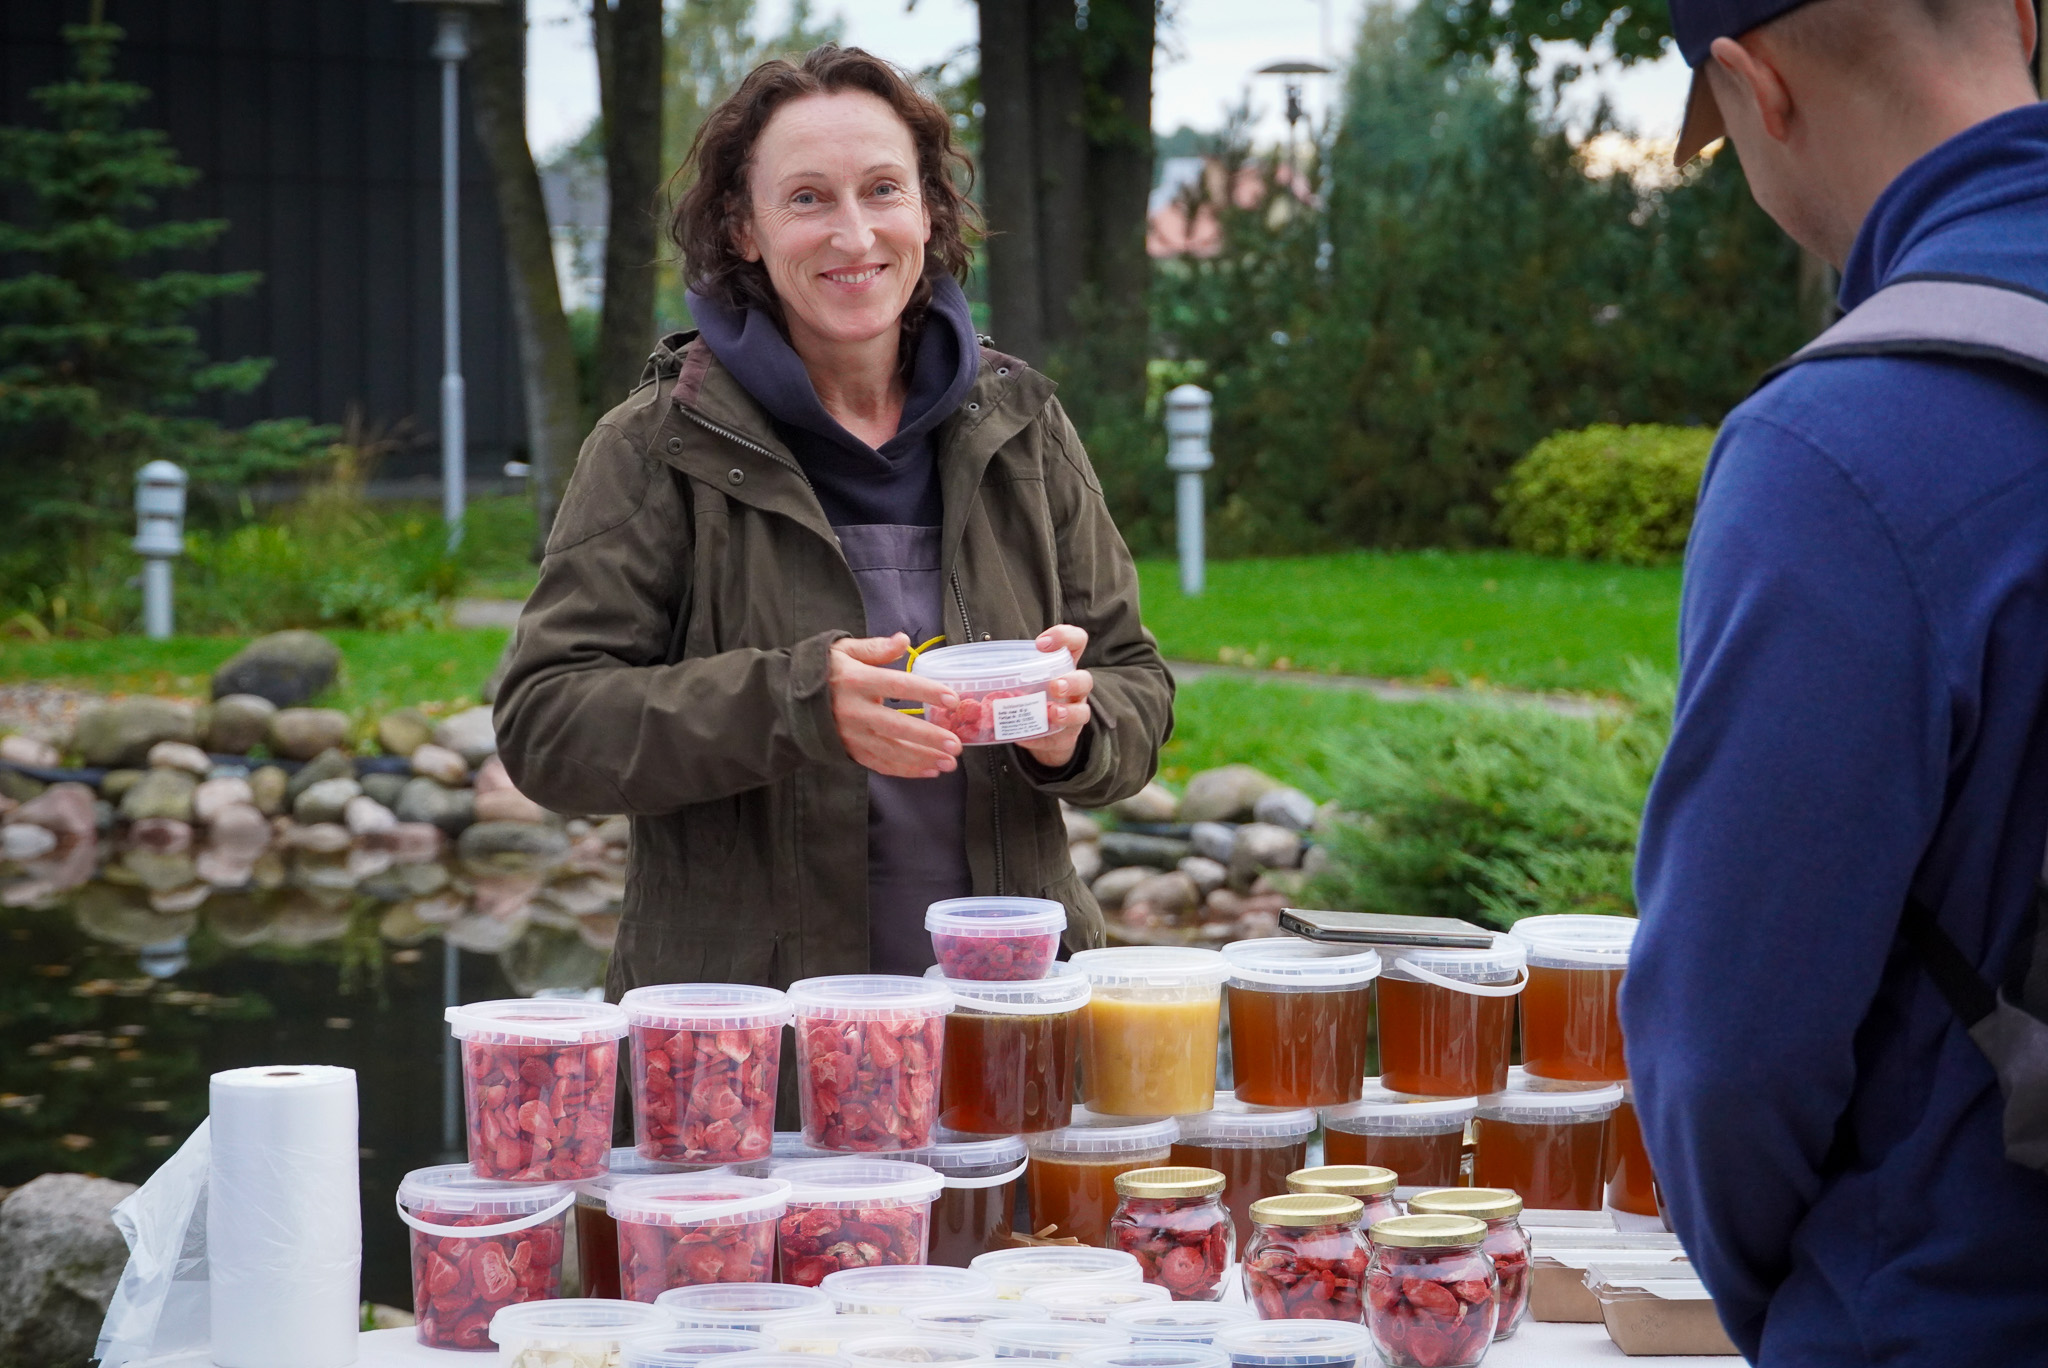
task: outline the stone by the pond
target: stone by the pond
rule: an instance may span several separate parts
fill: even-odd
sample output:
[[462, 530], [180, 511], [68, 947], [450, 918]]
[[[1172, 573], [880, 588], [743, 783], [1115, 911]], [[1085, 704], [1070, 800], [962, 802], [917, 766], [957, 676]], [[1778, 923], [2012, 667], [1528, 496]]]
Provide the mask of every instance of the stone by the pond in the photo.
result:
[[269, 738], [272, 749], [285, 758], [308, 761], [328, 750], [346, 747], [351, 726], [347, 714], [335, 709], [288, 707], [280, 710], [270, 721]]
[[454, 892], [438, 892], [429, 890], [428, 894], [417, 897], [409, 905], [414, 915], [421, 921], [431, 925], [447, 925], [460, 919], [467, 911], [466, 899]]
[[1142, 866], [1128, 866], [1109, 870], [1094, 881], [1091, 889], [1104, 911], [1121, 908], [1129, 891], [1162, 872], [1159, 868]]
[[[152, 892], [149, 899], [152, 909], [161, 914], [171, 914], [193, 912], [206, 901], [212, 890], [209, 883], [202, 877], [201, 881], [176, 889]], [[198, 863], [195, 859], [195, 874]]]
[[214, 812], [208, 828], [208, 844], [210, 848], [236, 852], [251, 860], [268, 845], [272, 835], [270, 821], [250, 803], [231, 803]]
[[101, 1324], [127, 1258], [127, 1248], [109, 1213], [135, 1189], [133, 1185], [80, 1174], [45, 1174], [12, 1191], [0, 1205], [0, 1266], [8, 1275], [0, 1280], [0, 1362], [66, 1368], [92, 1360]]
[[[400, 866], [421, 865], [439, 858], [445, 848], [446, 836], [438, 827], [426, 822], [401, 822], [395, 820], [390, 826], [365, 832], [362, 838], [363, 848], [389, 853]], [[440, 871], [438, 880], [423, 888], [417, 886], [418, 880], [406, 880], [407, 891], [415, 893], [431, 891], [446, 881], [445, 871]]]
[[1283, 785], [1279, 781], [1249, 765], [1232, 764], [1198, 773], [1191, 778], [1181, 801], [1180, 819], [1187, 822], [1244, 820], [1250, 817], [1259, 798]]
[[1112, 804], [1110, 810], [1121, 820], [1143, 823], [1162, 823], [1175, 821], [1181, 801], [1161, 783], [1153, 780], [1137, 793]]
[[48, 829], [61, 840], [74, 840], [93, 835], [98, 828], [92, 790], [85, 785], [71, 781], [52, 785], [41, 794], [23, 804], [10, 815], [9, 822], [31, 824]]
[[622, 816], [609, 816], [595, 826], [590, 835], [607, 846], [624, 847], [629, 843], [631, 828], [630, 818]]
[[1223, 886], [1228, 876], [1228, 867], [1214, 859], [1199, 855], [1195, 855], [1181, 861], [1177, 868], [1192, 880], [1200, 895], [1204, 897]]
[[1281, 787], [1265, 793], [1256, 800], [1253, 806], [1253, 815], [1256, 821], [1285, 827], [1300, 832], [1306, 832], [1314, 826], [1318, 809], [1314, 800], [1297, 788]]
[[432, 739], [433, 724], [423, 713], [413, 708], [404, 708], [381, 716], [376, 724], [376, 733], [379, 745], [386, 754], [404, 757], [412, 754]]
[[527, 921], [523, 915], [504, 920], [488, 916], [472, 914], [463, 916], [446, 926], [443, 935], [446, 943], [460, 950], [480, 954], [497, 954], [509, 948], [526, 931]]
[[407, 775], [378, 772], [371, 772], [359, 776], [358, 781], [362, 786], [364, 794], [387, 807], [394, 807], [408, 779]]
[[184, 821], [166, 817], [147, 817], [133, 822], [127, 837], [133, 846], [141, 850], [163, 854], [176, 854], [188, 849], [192, 840], [192, 827]]
[[430, 779], [447, 787], [459, 786], [467, 781], [470, 770], [469, 763], [456, 751], [430, 742], [418, 746], [408, 754], [412, 774]]
[[394, 807], [395, 814], [403, 822], [427, 822], [452, 835], [457, 835], [474, 821], [474, 796], [468, 790], [448, 789], [427, 778], [415, 777], [406, 783]]
[[237, 777], [210, 778], [199, 784], [194, 792], [192, 801], [194, 820], [202, 824], [210, 824], [226, 808], [239, 805], [253, 807], [255, 796], [249, 780]]
[[1227, 888], [1216, 888], [1209, 892], [1204, 900], [1202, 914], [1204, 921], [1225, 922], [1235, 922], [1241, 914], [1244, 901], [1243, 896]]
[[36, 767], [52, 768], [59, 764], [61, 757], [56, 747], [45, 741], [21, 733], [13, 733], [0, 738], [0, 760]]
[[515, 873], [548, 868], [559, 863], [567, 853], [569, 844], [566, 835], [550, 826], [520, 822], [480, 821], [464, 830], [457, 843], [458, 854], [468, 863], [501, 872]]
[[44, 826], [22, 822], [10, 822], [0, 828], [0, 858], [21, 862], [40, 858], [53, 852], [58, 844], [57, 834]]
[[341, 821], [347, 803], [361, 793], [360, 785], [352, 778], [336, 778], [316, 782], [299, 793], [293, 804], [292, 815], [300, 823], [310, 825]]
[[354, 762], [340, 749], [330, 749], [315, 756], [290, 777], [285, 790], [285, 801], [288, 806], [294, 805], [301, 794], [314, 784], [336, 778], [355, 778]]
[[1191, 825], [1189, 838], [1194, 854], [1228, 865], [1236, 838], [1236, 827], [1221, 822], [1200, 822]]
[[1331, 859], [1329, 846], [1318, 844], [1308, 847], [1303, 854], [1299, 870], [1306, 876], [1312, 878], [1327, 871], [1330, 867]]
[[238, 851], [209, 846], [198, 853], [194, 862], [196, 876], [205, 884], [216, 889], [239, 889], [248, 885], [253, 875], [254, 859]]
[[352, 843], [353, 838], [344, 826], [335, 823], [293, 824], [284, 831], [281, 838], [282, 843], [289, 848], [317, 853], [337, 853], [347, 849]]
[[283, 812], [287, 800], [290, 776], [278, 766], [264, 766], [256, 769], [248, 778], [255, 806], [265, 815], [276, 816]]
[[48, 787], [45, 783], [10, 768], [0, 768], [0, 797], [15, 803], [26, 802], [40, 795]]
[[184, 742], [166, 741], [151, 746], [146, 758], [148, 766], [153, 769], [173, 769], [186, 772], [203, 779], [212, 767], [206, 752], [196, 745]]
[[478, 766], [497, 750], [491, 707], [479, 706], [456, 713], [442, 720], [434, 729], [433, 743], [459, 753], [471, 767]]
[[379, 937], [388, 943], [404, 946], [417, 944], [428, 938], [433, 928], [418, 917], [412, 906], [399, 902], [386, 910], [379, 922]]
[[131, 697], [89, 708], [80, 715], [73, 734], [73, 747], [88, 767], [141, 767], [151, 747], [162, 741], [194, 742], [198, 739], [196, 711], [188, 704], [151, 697]]
[[1070, 847], [1069, 856], [1076, 875], [1084, 883], [1091, 884], [1102, 871], [1102, 858], [1099, 846], [1096, 842], [1083, 842]]
[[1201, 895], [1193, 878], [1181, 871], [1176, 870], [1148, 877], [1126, 892], [1122, 905], [1127, 910], [1148, 906], [1165, 920], [1176, 920], [1189, 914], [1200, 904]]
[[212, 752], [230, 755], [244, 755], [267, 739], [270, 722], [279, 707], [266, 698], [254, 694], [238, 693], [217, 698], [213, 703], [204, 742]]
[[118, 804], [135, 784], [140, 781], [147, 771], [139, 769], [120, 768], [106, 771], [100, 782], [99, 789], [101, 795], [111, 802]]
[[1099, 840], [1103, 829], [1101, 823], [1086, 813], [1072, 808], [1063, 808], [1062, 814], [1066, 837], [1070, 845], [1087, 843]]
[[290, 630], [259, 637], [222, 664], [212, 677], [212, 693], [215, 698], [236, 694], [250, 694], [263, 697], [281, 708], [291, 708], [315, 696], [334, 683], [342, 658], [338, 646], [314, 631]]
[[511, 780], [500, 758], [493, 754], [478, 768], [474, 784], [476, 817], [479, 822], [498, 821], [545, 822], [549, 815], [546, 810], [518, 791]]
[[1293, 868], [1300, 863], [1302, 840], [1299, 832], [1287, 827], [1264, 823], [1250, 823], [1239, 828], [1230, 865], [1230, 872], [1234, 879], [1242, 879], [1260, 870]]
[[345, 803], [341, 818], [353, 835], [360, 837], [373, 832], [379, 832], [395, 828], [398, 824], [396, 817], [388, 807], [365, 795], [359, 794]]
[[182, 770], [156, 769], [148, 771], [127, 790], [120, 800], [121, 815], [131, 821], [153, 818], [167, 818], [189, 823], [193, 814], [193, 797], [197, 783], [192, 775]]
[[490, 873], [473, 876], [471, 880], [471, 906], [476, 913], [500, 921], [512, 919], [526, 920], [535, 910], [535, 898], [541, 883], [540, 874], [529, 873]]
[[1104, 832], [1099, 843], [1104, 863], [1112, 869], [1125, 866], [1144, 865], [1164, 869], [1171, 868], [1192, 853], [1189, 841], [1120, 831]]

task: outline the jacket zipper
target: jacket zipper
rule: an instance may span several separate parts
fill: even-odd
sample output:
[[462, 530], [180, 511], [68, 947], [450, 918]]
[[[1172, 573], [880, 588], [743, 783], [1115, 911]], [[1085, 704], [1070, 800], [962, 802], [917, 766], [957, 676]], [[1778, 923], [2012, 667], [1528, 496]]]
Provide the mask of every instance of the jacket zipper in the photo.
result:
[[[990, 748], [986, 753], [990, 774], [995, 836], [995, 894], [1001, 897], [1006, 891], [1006, 865], [1003, 841], [1002, 813], [999, 768], [994, 749]], [[950, 583], [963, 626], [963, 631], [970, 642], [975, 639], [957, 569], [950, 576]]]
[[700, 427], [787, 467], [799, 475], [815, 495], [815, 489], [810, 480], [799, 464], [731, 430], [714, 423], [698, 414], [690, 408], [679, 403], [677, 408]]

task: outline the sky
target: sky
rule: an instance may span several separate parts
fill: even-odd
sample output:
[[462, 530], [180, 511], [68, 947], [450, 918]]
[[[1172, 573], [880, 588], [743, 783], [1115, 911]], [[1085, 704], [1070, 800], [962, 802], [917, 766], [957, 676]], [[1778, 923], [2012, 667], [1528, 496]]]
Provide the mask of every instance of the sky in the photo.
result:
[[[1362, 0], [1177, 0], [1177, 18], [1155, 71], [1154, 126], [1162, 134], [1183, 125], [1213, 131], [1251, 83], [1255, 109], [1264, 114], [1256, 130], [1261, 140], [1276, 140], [1284, 132], [1279, 81], [1251, 73], [1276, 60], [1306, 58], [1337, 67], [1362, 10]], [[597, 108], [595, 61], [589, 44], [587, 0], [529, 0], [528, 131], [536, 155], [543, 158], [586, 129]], [[976, 40], [975, 0], [918, 0], [910, 11], [903, 0], [815, 0], [816, 13], [842, 17], [847, 40], [912, 69], [932, 64]], [[1595, 72], [1579, 81], [1572, 106], [1582, 114], [1604, 92], [1624, 125], [1648, 138], [1674, 138], [1684, 99], [1687, 72], [1675, 56], [1652, 65]], [[764, 27], [777, 27], [787, 12], [787, 0], [762, 0]], [[1306, 92], [1314, 109], [1334, 91], [1335, 78], [1322, 78]]]

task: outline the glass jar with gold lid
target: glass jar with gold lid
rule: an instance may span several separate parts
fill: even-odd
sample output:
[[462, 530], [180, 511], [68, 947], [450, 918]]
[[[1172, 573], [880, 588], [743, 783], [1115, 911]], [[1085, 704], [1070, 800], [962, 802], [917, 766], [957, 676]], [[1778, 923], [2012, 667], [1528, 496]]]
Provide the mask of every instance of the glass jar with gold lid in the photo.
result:
[[1332, 1194], [1357, 1198], [1364, 1205], [1359, 1225], [1362, 1232], [1379, 1221], [1401, 1214], [1393, 1195], [1399, 1178], [1394, 1170], [1376, 1165], [1356, 1164], [1332, 1164], [1298, 1170], [1290, 1174], [1286, 1180], [1288, 1192]]
[[1142, 1264], [1144, 1281], [1163, 1287], [1177, 1300], [1213, 1301], [1222, 1294], [1224, 1274], [1233, 1259], [1235, 1243], [1229, 1213], [1221, 1197], [1226, 1183], [1223, 1173], [1207, 1168], [1172, 1166], [1130, 1170], [1114, 1178], [1119, 1203], [1110, 1223], [1107, 1245], [1134, 1255]]
[[1519, 1219], [1524, 1202], [1513, 1190], [1494, 1188], [1447, 1188], [1417, 1193], [1408, 1206], [1412, 1213], [1464, 1216], [1482, 1220], [1488, 1229], [1481, 1249], [1493, 1259], [1498, 1281], [1497, 1299], [1499, 1308], [1494, 1339], [1502, 1339], [1514, 1334], [1528, 1312], [1531, 1242]]
[[1246, 1301], [1265, 1320], [1330, 1319], [1361, 1323], [1369, 1250], [1359, 1222], [1363, 1206], [1358, 1197], [1332, 1192], [1298, 1191], [1291, 1194], [1264, 1198], [1252, 1204], [1253, 1233], [1245, 1249], [1242, 1272]]
[[1497, 1321], [1497, 1279], [1491, 1258], [1481, 1249], [1488, 1230], [1483, 1221], [1467, 1216], [1412, 1214], [1379, 1221], [1370, 1230], [1371, 1257], [1367, 1279], [1366, 1324], [1387, 1368], [1473, 1368], [1486, 1356]]

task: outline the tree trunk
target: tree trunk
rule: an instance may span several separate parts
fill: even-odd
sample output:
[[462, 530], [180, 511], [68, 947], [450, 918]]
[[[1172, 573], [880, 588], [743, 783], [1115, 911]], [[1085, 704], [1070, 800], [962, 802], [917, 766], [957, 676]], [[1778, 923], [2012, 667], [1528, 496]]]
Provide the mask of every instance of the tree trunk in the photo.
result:
[[1034, 114], [1041, 272], [1040, 296], [1047, 354], [1054, 355], [1076, 342], [1075, 306], [1089, 280], [1089, 206], [1087, 202], [1092, 151], [1086, 124], [1088, 88], [1083, 69], [1084, 35], [1076, 26], [1075, 0], [1016, 0], [1032, 11], [1032, 54], [1034, 65]]
[[1089, 36], [1095, 43], [1091, 131], [1085, 197], [1090, 318], [1087, 322], [1092, 366], [1105, 393], [1125, 396], [1142, 411], [1149, 346], [1149, 259], [1145, 250], [1145, 231], [1154, 156], [1151, 81], [1156, 32], [1156, 0], [1094, 0]]
[[985, 110], [981, 167], [984, 208], [989, 231], [987, 244], [988, 286], [994, 335], [998, 348], [1039, 366], [1044, 360], [1044, 314], [1042, 309], [1036, 149], [1033, 117], [1032, 6], [1028, 0], [990, 0], [980, 6], [980, 88]]
[[476, 8], [471, 19], [474, 47], [467, 68], [476, 130], [489, 163], [504, 242], [514, 320], [517, 331], [528, 434], [530, 482], [538, 524], [536, 551], [544, 544], [582, 437], [575, 356], [556, 278], [551, 234], [538, 173], [526, 138], [524, 120], [524, 4]]
[[602, 308], [595, 361], [601, 409], [622, 401], [637, 383], [654, 343], [654, 307], [659, 230], [655, 200], [661, 177], [663, 10], [661, 0], [592, 0], [593, 35], [599, 58], [600, 94], [609, 207]]

